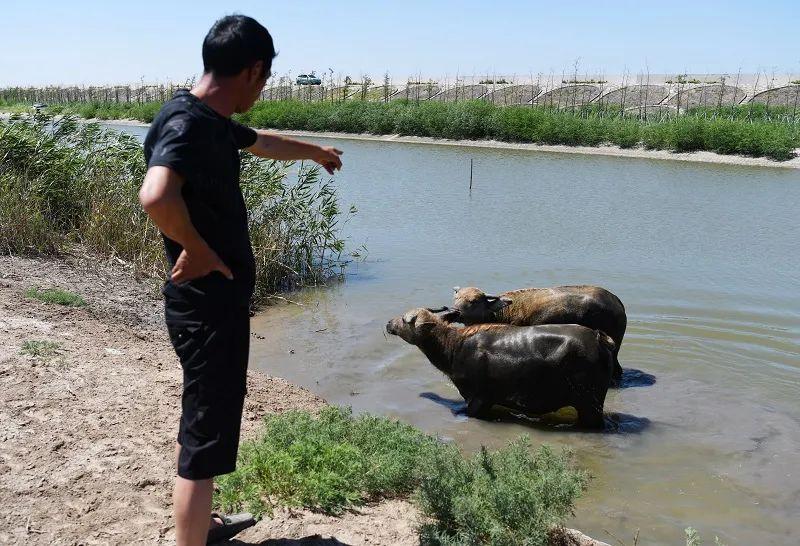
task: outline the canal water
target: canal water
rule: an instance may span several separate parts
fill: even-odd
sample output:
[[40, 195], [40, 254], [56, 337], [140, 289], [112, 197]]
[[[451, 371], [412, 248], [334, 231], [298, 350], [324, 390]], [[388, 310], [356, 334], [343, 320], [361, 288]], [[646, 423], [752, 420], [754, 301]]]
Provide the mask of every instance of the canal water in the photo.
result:
[[[301, 304], [273, 307], [253, 320], [252, 366], [310, 388], [333, 403], [396, 417], [473, 450], [482, 445], [499, 447], [520, 434], [529, 434], [534, 442], [570, 447], [594, 478], [569, 524], [608, 543], [631, 543], [638, 529], [640, 544], [680, 544], [685, 526], [695, 526], [709, 543], [716, 534], [727, 544], [788, 545], [800, 542], [800, 226], [800, 175], [798, 171], [636, 159], [398, 143], [316, 139], [344, 150], [344, 169], [335, 176], [343, 205], [355, 204], [360, 212], [344, 227], [350, 250], [366, 245], [365, 259], [351, 264], [344, 283], [291, 296]], [[606, 400], [607, 430], [601, 433], [577, 432], [568, 426], [519, 421], [485, 422], [462, 417], [459, 394], [416, 348], [383, 333], [387, 320], [413, 307], [450, 304], [453, 286], [477, 286], [491, 293], [525, 287], [581, 283], [602, 285], [621, 297], [628, 311], [628, 331], [619, 357], [625, 371], [625, 388], [611, 390]], [[472, 192], [469, 188], [470, 158], [474, 164]], [[142, 135], [144, 129], [113, 126]]]

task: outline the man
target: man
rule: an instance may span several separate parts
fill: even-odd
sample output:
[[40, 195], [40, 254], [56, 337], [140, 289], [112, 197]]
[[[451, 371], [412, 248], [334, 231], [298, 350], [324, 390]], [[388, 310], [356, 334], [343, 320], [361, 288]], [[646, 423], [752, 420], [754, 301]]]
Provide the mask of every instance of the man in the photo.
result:
[[254, 522], [247, 517], [210, 517], [214, 477], [235, 470], [246, 380], [249, 345], [249, 303], [255, 284], [255, 264], [248, 232], [247, 213], [239, 185], [240, 148], [259, 156], [282, 160], [312, 159], [332, 174], [341, 167], [340, 151], [254, 130], [232, 120], [230, 115], [251, 109], [269, 77], [275, 51], [270, 33], [253, 18], [237, 15], [222, 18], [214, 24], [203, 42], [204, 75], [191, 91], [181, 90], [163, 106], [148, 132], [144, 147], [148, 168], [139, 196], [142, 206], [162, 232], [171, 273], [164, 287], [166, 326], [183, 368], [184, 383], [177, 449], [178, 466], [173, 498], [177, 545], [198, 545], [229, 537]]

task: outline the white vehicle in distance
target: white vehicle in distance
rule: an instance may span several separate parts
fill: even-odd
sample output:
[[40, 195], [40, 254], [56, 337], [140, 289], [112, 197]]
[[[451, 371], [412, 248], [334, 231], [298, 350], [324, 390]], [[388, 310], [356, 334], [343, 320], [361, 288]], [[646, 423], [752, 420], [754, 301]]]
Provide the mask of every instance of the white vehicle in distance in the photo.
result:
[[321, 85], [321, 80], [316, 76], [312, 73], [313, 74], [302, 74], [297, 76], [296, 83], [298, 85]]

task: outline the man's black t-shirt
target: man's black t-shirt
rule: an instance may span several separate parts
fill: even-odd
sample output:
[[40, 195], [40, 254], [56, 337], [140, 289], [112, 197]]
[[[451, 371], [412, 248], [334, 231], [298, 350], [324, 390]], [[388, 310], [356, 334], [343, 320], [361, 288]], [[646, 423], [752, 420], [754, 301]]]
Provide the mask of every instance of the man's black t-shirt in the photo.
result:
[[[239, 184], [240, 168], [239, 150], [255, 143], [257, 136], [255, 131], [219, 114], [186, 90], [180, 90], [162, 108], [150, 127], [144, 143], [145, 158], [148, 167], [163, 166], [173, 169], [184, 179], [182, 192], [192, 223], [199, 233], [233, 273], [234, 281], [229, 281], [219, 271], [178, 286], [168, 280], [162, 290], [167, 299], [183, 300], [199, 307], [214, 308], [224, 305], [247, 305], [252, 295], [255, 282], [255, 263], [249, 236], [247, 212]], [[164, 236], [166, 252], [170, 265], [174, 264], [183, 248], [177, 243]]]

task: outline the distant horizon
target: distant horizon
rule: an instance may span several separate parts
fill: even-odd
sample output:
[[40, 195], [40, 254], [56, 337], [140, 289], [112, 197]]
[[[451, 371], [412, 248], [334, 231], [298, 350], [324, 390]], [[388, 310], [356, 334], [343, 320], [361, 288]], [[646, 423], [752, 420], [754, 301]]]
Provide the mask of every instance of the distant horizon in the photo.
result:
[[143, 0], [133, 10], [125, 3], [101, 3], [91, 0], [76, 0], [68, 4], [49, 0], [13, 4], [3, 7], [3, 30], [0, 34], [0, 86], [95, 85], [184, 82], [202, 73], [201, 43], [213, 21], [232, 11], [254, 16], [272, 32], [279, 53], [273, 67], [276, 74], [333, 73], [358, 79], [365, 73], [378, 82], [388, 69], [396, 82], [411, 77], [453, 79], [455, 75], [513, 77], [540, 74], [577, 74], [672, 74], [709, 75], [745, 73], [774, 75], [800, 74], [800, 55], [793, 39], [800, 24], [800, 12], [794, 0], [770, 0], [757, 5], [743, 0], [675, 0], [665, 9], [630, 0], [585, 2], [565, 7], [542, 1], [500, 0], [488, 6], [477, 0], [433, 3], [406, 0], [401, 8], [361, 0], [333, 3], [316, 0], [288, 3], [242, 0], [223, 8], [211, 0], [166, 3]]

